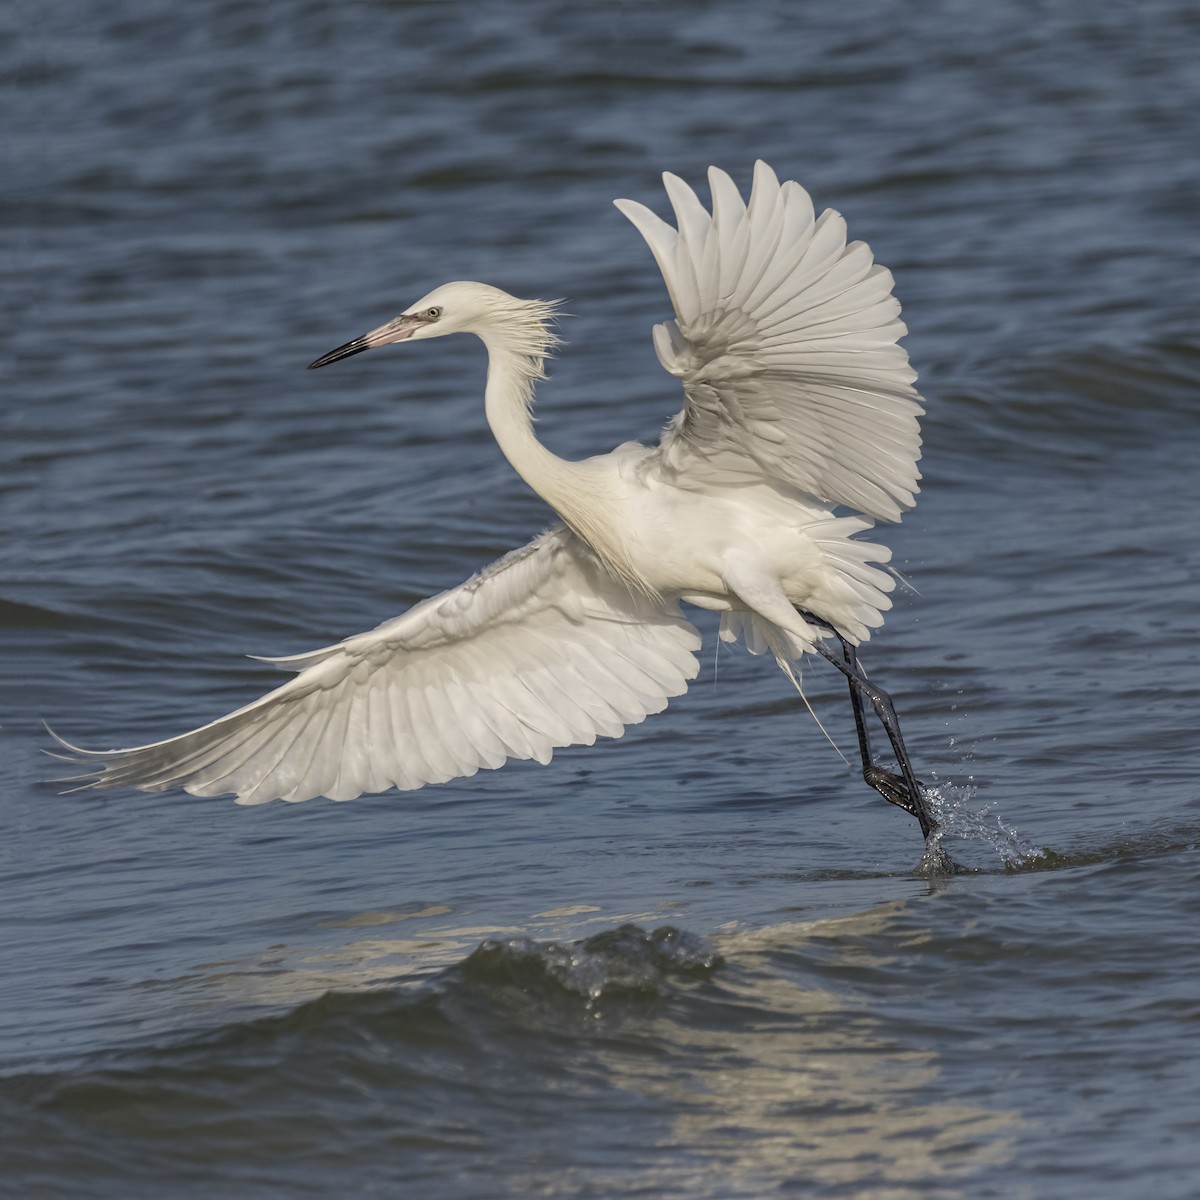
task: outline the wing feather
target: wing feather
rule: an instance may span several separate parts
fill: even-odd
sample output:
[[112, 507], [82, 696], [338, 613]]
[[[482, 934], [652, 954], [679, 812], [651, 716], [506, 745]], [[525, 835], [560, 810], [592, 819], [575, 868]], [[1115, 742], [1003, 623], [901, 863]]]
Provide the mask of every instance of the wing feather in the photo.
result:
[[392, 759], [395, 765], [395, 772], [391, 779], [398, 790], [410, 790], [421, 787], [424, 777], [414, 749], [415, 740], [413, 736], [402, 685], [393, 677], [388, 680], [387, 697], [388, 721], [386, 732], [390, 742]]
[[400, 775], [390, 736], [390, 723], [388, 709], [388, 691], [386, 679], [374, 674], [365, 684], [365, 729], [363, 735], [367, 781], [365, 790], [373, 793], [387, 790]]
[[507, 757], [507, 752], [487, 721], [467, 687], [464, 679], [453, 676], [443, 681], [446, 698], [465, 743], [472, 748], [479, 768], [495, 769], [502, 765]]
[[443, 735], [444, 713], [440, 711], [440, 698], [439, 689], [434, 680], [430, 678], [432, 664], [422, 664], [422, 669], [418, 675], [411, 693], [414, 701], [414, 716], [418, 723], [418, 735], [423, 756], [430, 769], [429, 783], [443, 783], [457, 776], [468, 776], [476, 772], [471, 762], [464, 762], [454, 754]]
[[[96, 787], [130, 786], [152, 791], [178, 787], [199, 795], [237, 794], [239, 803], [256, 804], [280, 797], [294, 802], [320, 795], [346, 800], [365, 791], [407, 790], [501, 766], [510, 757], [548, 762], [555, 748], [616, 736], [684, 691], [698, 669], [699, 636], [674, 604], [636, 595], [607, 572], [575, 535], [559, 525], [456, 588], [419, 604], [374, 630], [312, 652], [268, 661], [299, 671], [282, 686], [246, 707], [190, 733], [150, 745], [107, 751], [85, 750], [58, 739], [73, 759], [89, 766], [85, 784]], [[696, 214], [680, 201], [689, 221]]]
[[676, 318], [654, 328], [654, 346], [665, 369], [682, 380], [686, 404], [664, 434], [655, 465], [674, 481], [739, 483], [765, 479], [797, 488], [828, 504], [848, 506], [875, 518], [896, 519], [914, 502], [919, 476], [921, 402], [906, 352], [896, 343], [906, 333], [890, 272], [876, 264], [865, 242], [847, 242], [846, 221], [832, 209], [817, 216], [808, 193], [794, 181], [780, 182], [767, 164], [758, 162], [748, 203], [725, 172], [710, 168], [711, 215], [688, 185], [672, 174], [663, 175], [676, 227], [634, 201], [615, 202], [647, 241], [666, 282]]
[[409, 667], [398, 682], [394, 693], [398, 702], [402, 707], [407, 762], [417, 778], [423, 783], [437, 781], [441, 774], [430, 751], [432, 742], [429, 715], [422, 696], [423, 687], [422, 672], [416, 664]]

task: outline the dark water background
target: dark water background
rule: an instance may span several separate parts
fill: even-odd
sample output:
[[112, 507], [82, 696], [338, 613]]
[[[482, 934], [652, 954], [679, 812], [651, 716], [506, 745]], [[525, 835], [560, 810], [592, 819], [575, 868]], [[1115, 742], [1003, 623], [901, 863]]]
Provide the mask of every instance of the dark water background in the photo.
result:
[[[67, 3], [50, 9], [22, 0], [0, 17], [4, 115], [0, 514], [0, 1194], [17, 1196], [824, 1197], [1188, 1197], [1200, 1194], [1200, 839], [1197, 471], [1200, 17], [1191, 3], [609, 3]], [[127, 744], [181, 730], [245, 701], [278, 678], [242, 654], [295, 652], [362, 630], [525, 540], [548, 520], [492, 444], [481, 415], [483, 352], [467, 339], [366, 356], [315, 374], [303, 365], [450, 278], [478, 278], [526, 295], [570, 297], [569, 345], [542, 394], [543, 436], [577, 457], [654, 433], [678, 402], [649, 345], [666, 299], [647, 250], [608, 202], [627, 195], [664, 208], [657, 173], [725, 165], [744, 187], [758, 155], [838, 209], [895, 272], [928, 407], [922, 502], [889, 540], [912, 584], [865, 660], [897, 698], [916, 759], [975, 874], [935, 883], [916, 878], [917, 830], [845, 769], [769, 664], [728, 650], [668, 712], [613, 742], [411, 795], [247, 809], [188, 797], [57, 795], [40, 718], [87, 744]], [[840, 685], [813, 669], [813, 702], [846, 751], [854, 746]]]

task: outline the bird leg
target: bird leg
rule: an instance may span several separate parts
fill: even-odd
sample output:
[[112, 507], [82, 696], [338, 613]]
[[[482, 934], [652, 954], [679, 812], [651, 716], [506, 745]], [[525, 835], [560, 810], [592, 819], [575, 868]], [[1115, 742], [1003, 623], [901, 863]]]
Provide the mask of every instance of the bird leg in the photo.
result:
[[[899, 776], [876, 763], [867, 726], [863, 695], [857, 680], [847, 676], [863, 765], [864, 779], [891, 803], [903, 808], [919, 819], [920, 814], [911, 797], [914, 786], [917, 794], [923, 795], [921, 782], [914, 777], [891, 699], [882, 689], [875, 687], [874, 705], [894, 747], [899, 740], [896, 756], [902, 772]], [[865, 679], [853, 645], [838, 635], [846, 665], [857, 675]]]
[[[886, 800], [915, 816], [927, 841], [940, 826], [930, 812], [922, 786], [915, 776], [890, 696], [866, 677], [859, 664], [854, 646], [834, 630], [845, 658], [839, 658], [818, 641], [812, 647], [843, 674], [848, 682], [865, 781]], [[898, 775], [876, 763], [866, 720], [865, 701], [870, 702], [887, 735], [900, 770]], [[828, 624], [803, 611], [801, 615], [819, 625]]]

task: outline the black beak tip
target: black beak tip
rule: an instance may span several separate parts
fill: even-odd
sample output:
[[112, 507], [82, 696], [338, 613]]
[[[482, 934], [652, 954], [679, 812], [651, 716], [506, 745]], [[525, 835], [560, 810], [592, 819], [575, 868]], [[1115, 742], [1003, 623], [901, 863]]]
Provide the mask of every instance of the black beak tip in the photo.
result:
[[361, 339], [354, 340], [318, 358], [309, 364], [307, 369], [311, 370], [320, 368], [331, 363], [364, 351], [370, 348], [370, 344]]

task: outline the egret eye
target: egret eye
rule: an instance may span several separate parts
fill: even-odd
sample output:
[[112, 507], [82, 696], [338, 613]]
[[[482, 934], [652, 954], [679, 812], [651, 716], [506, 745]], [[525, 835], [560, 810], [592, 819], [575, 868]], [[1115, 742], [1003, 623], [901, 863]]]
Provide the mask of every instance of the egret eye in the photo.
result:
[[433, 306], [426, 310], [426, 318], [437, 320], [442, 314], [442, 308], [438, 306]]

